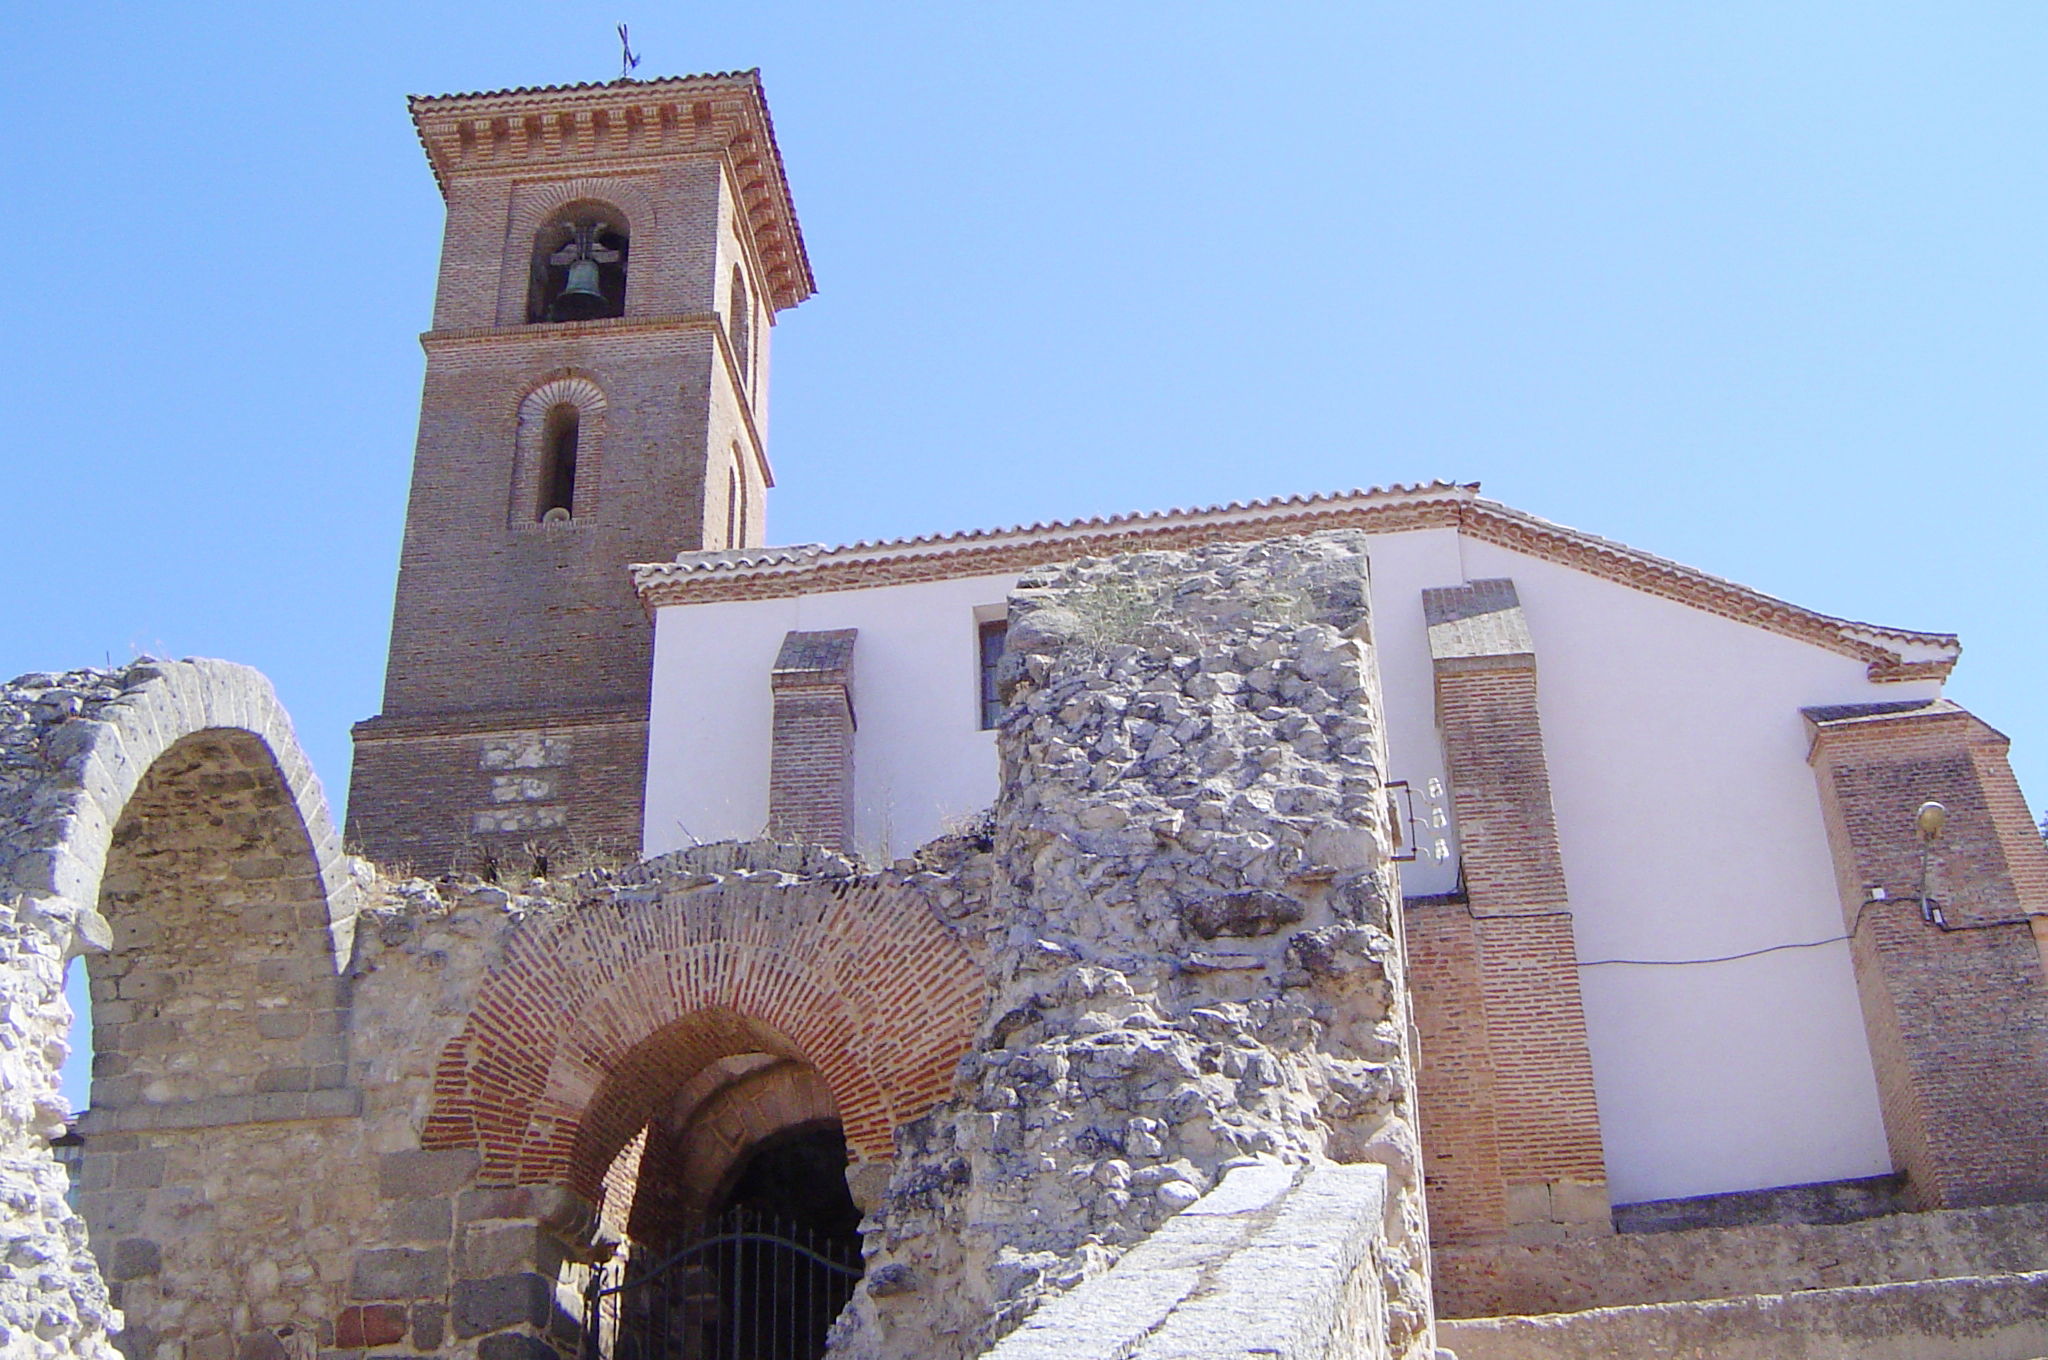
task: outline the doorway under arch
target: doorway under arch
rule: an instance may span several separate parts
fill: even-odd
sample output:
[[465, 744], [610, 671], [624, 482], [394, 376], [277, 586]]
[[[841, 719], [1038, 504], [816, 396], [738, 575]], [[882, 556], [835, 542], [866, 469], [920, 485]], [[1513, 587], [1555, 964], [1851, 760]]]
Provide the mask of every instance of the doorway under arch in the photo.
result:
[[623, 1222], [627, 1246], [621, 1262], [596, 1282], [585, 1323], [586, 1336], [603, 1360], [818, 1360], [830, 1329], [861, 1277], [861, 1212], [849, 1192], [847, 1141], [826, 1087], [808, 1064], [771, 1053], [753, 1052], [720, 1058], [680, 1081], [674, 1096], [622, 1152], [605, 1177], [606, 1218]]

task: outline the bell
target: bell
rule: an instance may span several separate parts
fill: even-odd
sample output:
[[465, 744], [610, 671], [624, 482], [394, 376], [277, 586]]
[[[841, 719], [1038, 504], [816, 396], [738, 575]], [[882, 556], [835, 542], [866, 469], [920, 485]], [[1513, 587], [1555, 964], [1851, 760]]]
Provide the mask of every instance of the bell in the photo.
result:
[[587, 319], [603, 314], [610, 306], [600, 286], [599, 266], [595, 261], [579, 257], [568, 265], [565, 287], [554, 303], [553, 312], [558, 319], [567, 320]]

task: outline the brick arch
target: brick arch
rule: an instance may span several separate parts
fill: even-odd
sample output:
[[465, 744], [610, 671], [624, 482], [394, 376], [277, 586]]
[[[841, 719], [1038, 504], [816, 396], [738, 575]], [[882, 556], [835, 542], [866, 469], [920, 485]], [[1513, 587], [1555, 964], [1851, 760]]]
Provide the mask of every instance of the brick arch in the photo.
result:
[[516, 528], [537, 522], [546, 459], [544, 445], [548, 414], [558, 405], [573, 405], [579, 413], [576, 485], [579, 518], [588, 521], [600, 500], [608, 402], [602, 386], [583, 370], [565, 368], [553, 372], [531, 386], [518, 401], [509, 518]]
[[605, 413], [608, 404], [604, 391], [591, 375], [575, 369], [562, 369], [550, 374], [527, 390], [518, 404], [518, 422], [522, 428], [542, 421], [551, 409], [564, 403], [576, 406], [583, 416], [589, 417]]
[[896, 1127], [923, 1114], [950, 1089], [954, 1066], [968, 1047], [984, 990], [983, 974], [916, 893], [893, 878], [787, 882], [716, 881], [681, 868], [523, 927], [478, 995], [468, 1022], [441, 1055], [423, 1141], [426, 1147], [475, 1147], [482, 1153], [480, 1184], [558, 1184], [594, 1201], [612, 1159], [682, 1085], [712, 1062], [743, 1053], [768, 1053], [810, 1066], [829, 1091], [856, 1160], [887, 1159]]
[[[43, 767], [36, 796], [45, 813], [0, 844], [0, 870], [11, 870], [12, 884], [44, 916], [79, 925], [90, 943], [109, 944], [106, 922], [97, 910], [116, 826], [160, 760], [188, 740], [215, 733], [249, 759], [252, 780], [261, 777], [286, 825], [303, 838], [303, 850], [321, 901], [317, 909], [325, 952], [338, 969], [350, 953], [358, 893], [319, 784], [269, 681], [253, 668], [216, 660], [144, 661], [112, 673], [83, 673], [102, 693], [79, 704], [76, 711], [18, 734]], [[15, 752], [0, 750], [0, 764], [12, 763]], [[192, 793], [204, 800], [210, 790], [196, 786]]]
[[631, 178], [580, 177], [532, 185], [516, 206], [511, 232], [515, 241], [523, 238], [528, 242], [552, 216], [575, 203], [594, 203], [616, 211], [623, 219], [629, 237], [637, 247], [642, 232], [652, 232], [656, 218], [656, 199], [651, 190], [654, 185]]

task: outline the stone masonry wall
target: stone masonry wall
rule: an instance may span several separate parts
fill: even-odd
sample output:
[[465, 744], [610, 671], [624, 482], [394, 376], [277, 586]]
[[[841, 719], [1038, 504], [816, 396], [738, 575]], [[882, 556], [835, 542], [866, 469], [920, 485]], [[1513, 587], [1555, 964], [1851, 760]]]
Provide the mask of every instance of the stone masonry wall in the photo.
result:
[[1388, 861], [1383, 741], [1360, 536], [1340, 534], [1087, 561], [1026, 578], [1011, 601], [990, 961], [996, 992], [948, 1102], [898, 1133], [895, 1172], [871, 1220], [868, 1281], [840, 1325], [833, 1353], [862, 1359], [974, 1356], [1052, 1297], [1100, 1273], [1240, 1164], [1381, 1162], [1391, 1173], [1378, 1261], [1392, 1355], [1431, 1354], [1427, 1267], [1397, 893]]
[[[103, 1356], [125, 1310], [130, 1353], [144, 1353], [167, 1308], [207, 1311], [208, 1293], [240, 1293], [251, 1283], [239, 1266], [268, 1262], [257, 1289], [282, 1304], [310, 1281], [286, 1278], [294, 1252], [317, 1251], [231, 1230], [266, 1195], [260, 1146], [314, 1129], [312, 1102], [342, 1098], [336, 1034], [266, 1032], [261, 1023], [288, 1008], [305, 1020], [304, 995], [266, 1002], [305, 983], [333, 998], [337, 956], [346, 953], [354, 893], [318, 791], [269, 685], [251, 670], [216, 662], [142, 662], [118, 670], [27, 674], [0, 688], [0, 1066], [0, 1207], [6, 1239], [0, 1273], [0, 1347], [6, 1354]], [[94, 949], [96, 1059], [105, 1105], [90, 1116], [79, 1197], [110, 1292], [86, 1252], [86, 1226], [64, 1203], [65, 1180], [47, 1145], [66, 1115], [56, 1086], [70, 1015], [61, 993], [64, 959]], [[219, 1346], [185, 1351], [189, 1360], [235, 1352], [230, 1320], [252, 1336], [263, 1329], [262, 1310], [228, 1307], [209, 1329]], [[197, 1258], [205, 1289], [165, 1291], [162, 1283]], [[300, 1149], [284, 1158], [293, 1184], [317, 1161]], [[179, 1153], [201, 1147], [220, 1163], [208, 1172]], [[317, 1092], [309, 1042], [322, 1048], [325, 1088]]]

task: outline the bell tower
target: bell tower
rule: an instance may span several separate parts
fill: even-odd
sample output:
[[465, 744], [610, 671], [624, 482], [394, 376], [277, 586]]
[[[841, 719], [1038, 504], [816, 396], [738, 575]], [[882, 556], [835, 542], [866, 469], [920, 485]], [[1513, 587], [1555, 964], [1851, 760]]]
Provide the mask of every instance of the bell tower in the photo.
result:
[[814, 287], [757, 72], [413, 98], [410, 111], [448, 208], [444, 237], [400, 566], [382, 713], [356, 726], [348, 837], [368, 856], [434, 873], [454, 865], [524, 871], [534, 856], [639, 850], [653, 630], [632, 590], [627, 567], [685, 551], [759, 545], [771, 476], [765, 445], [770, 330], [776, 313], [804, 301]]

